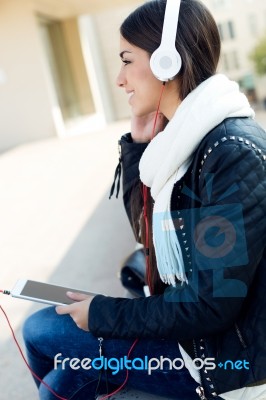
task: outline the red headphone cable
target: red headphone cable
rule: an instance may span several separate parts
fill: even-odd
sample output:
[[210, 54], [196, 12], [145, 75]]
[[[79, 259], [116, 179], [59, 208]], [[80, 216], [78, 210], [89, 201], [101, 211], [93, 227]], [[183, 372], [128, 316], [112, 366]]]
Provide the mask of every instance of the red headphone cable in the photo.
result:
[[[149, 244], [149, 224], [147, 212], [148, 189], [147, 185], [142, 184], [143, 200], [143, 215], [145, 226], [145, 251], [146, 267], [147, 281], [150, 292], [150, 294], [154, 294], [152, 292], [151, 278], [150, 271], [149, 257], [150, 253]], [[151, 140], [155, 137], [155, 133], [156, 125], [160, 109], [160, 105], [166, 82], [163, 82], [162, 86], [159, 100], [154, 121], [152, 135]]]
[[[18, 349], [24, 362], [29, 370], [30, 370], [31, 374], [51, 392], [54, 396], [60, 400], [69, 400], [59, 395], [34, 372], [28, 363], [19, 343], [16, 337], [14, 330], [6, 313], [1, 305], [0, 304], [0, 309], [4, 315], [12, 334], [13, 338]], [[124, 381], [121, 385], [121, 386], [111, 393], [107, 395], [102, 395], [105, 397], [101, 397], [101, 400], [104, 400], [117, 393], [126, 385], [128, 378], [128, 374], [129, 376], [128, 370], [126, 370], [126, 377]], [[133, 343], [129, 350], [127, 357], [129, 358], [138, 340], [137, 338]], [[10, 294], [10, 292], [5, 290], [0, 290], [0, 293], [6, 294]]]
[[[0, 304], [0, 309], [3, 313], [5, 317], [12, 334], [14, 340], [17, 346], [23, 360], [26, 365], [30, 371], [33, 376], [41, 383], [56, 397], [60, 400], [69, 400], [65, 398], [60, 396], [55, 392], [54, 392], [52, 388], [43, 381], [32, 369], [28, 363], [26, 359], [15, 335], [15, 333], [12, 327], [8, 317], [1, 305]], [[0, 290], [0, 293], [6, 294], [10, 294], [10, 291]]]

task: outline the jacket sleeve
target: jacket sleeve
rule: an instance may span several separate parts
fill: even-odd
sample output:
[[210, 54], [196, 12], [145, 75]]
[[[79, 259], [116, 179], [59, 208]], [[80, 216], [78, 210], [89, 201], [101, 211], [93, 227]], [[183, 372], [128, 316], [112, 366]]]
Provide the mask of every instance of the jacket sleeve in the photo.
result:
[[130, 222], [131, 226], [133, 226], [132, 215], [132, 211], [131, 207], [133, 202], [138, 202], [135, 206], [141, 211], [143, 204], [138, 203], [141, 199], [140, 192], [141, 188], [141, 184], [139, 176], [139, 162], [142, 155], [148, 144], [149, 143], [136, 143], [132, 141], [131, 134], [127, 133], [121, 137], [119, 143], [121, 147], [121, 153], [122, 173], [123, 181], [122, 179], [123, 189], [123, 201], [126, 212]]
[[[191, 269], [188, 273], [189, 277], [188, 283], [169, 289], [162, 295], [133, 299], [114, 298], [98, 295], [92, 301], [89, 313], [89, 329], [94, 335], [106, 338], [166, 338], [180, 340], [187, 340], [204, 337], [227, 329], [235, 322], [248, 295], [257, 268], [262, 257], [266, 241], [266, 188], [265, 165], [262, 155], [251, 148], [240, 143], [228, 141], [219, 145], [219, 151], [214, 149], [201, 166], [197, 165], [201, 170], [198, 184], [198, 208], [190, 211], [190, 216], [184, 215], [186, 233], [194, 238], [191, 247]], [[218, 245], [221, 253], [212, 252], [211, 240], [224, 241], [229, 236], [229, 251]], [[213, 220], [218, 214], [219, 219], [215, 224], [207, 225], [202, 222], [211, 213]], [[201, 233], [204, 229], [210, 236], [207, 245], [203, 244]], [[222, 222], [223, 230], [225, 237], [212, 230]], [[197, 234], [194, 229], [201, 220], [202, 226]], [[234, 245], [230, 253], [230, 240]], [[191, 196], [188, 191], [182, 196]]]

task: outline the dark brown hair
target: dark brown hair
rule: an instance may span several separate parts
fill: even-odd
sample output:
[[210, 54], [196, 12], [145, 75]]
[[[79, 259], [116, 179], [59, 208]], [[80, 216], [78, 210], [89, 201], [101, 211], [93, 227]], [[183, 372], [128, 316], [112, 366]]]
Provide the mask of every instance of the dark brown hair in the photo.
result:
[[[220, 54], [221, 43], [218, 29], [214, 19], [206, 7], [199, 0], [181, 0], [177, 33], [176, 38], [176, 49], [180, 54], [182, 61], [182, 67], [177, 77], [179, 84], [179, 95], [182, 100], [194, 89], [205, 80], [215, 74], [219, 60]], [[146, 51], [151, 55], [160, 46], [166, 4], [166, 0], [153, 0], [145, 3], [130, 14], [121, 25], [120, 30], [122, 37], [132, 44]], [[152, 215], [152, 199], [149, 193], [148, 206], [148, 211], [150, 230], [149, 238], [150, 258], [149, 256], [151, 289], [152, 293], [159, 293], [163, 291], [165, 286], [160, 281], [156, 265], [156, 261], [152, 241], [151, 225]], [[138, 188], [132, 191], [132, 215], [135, 222], [135, 232], [139, 231], [139, 226], [142, 232], [142, 243], [145, 243], [145, 230], [142, 215], [143, 202]]]

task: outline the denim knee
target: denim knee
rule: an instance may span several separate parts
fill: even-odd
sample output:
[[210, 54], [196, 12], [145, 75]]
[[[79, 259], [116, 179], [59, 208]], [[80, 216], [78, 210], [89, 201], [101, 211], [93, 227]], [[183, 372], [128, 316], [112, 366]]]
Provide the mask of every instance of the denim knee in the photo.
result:
[[35, 329], [36, 325], [36, 318], [34, 313], [33, 315], [29, 316], [24, 322], [23, 326], [22, 327], [22, 333], [25, 344], [26, 343], [32, 342], [31, 341], [34, 336]]
[[49, 309], [47, 307], [46, 309], [42, 309], [29, 316], [24, 322], [23, 326], [22, 327], [22, 333], [25, 344], [31, 344], [35, 341], [37, 341], [37, 343], [40, 339], [41, 341], [42, 331], [46, 337], [45, 329], [42, 328], [45, 320], [45, 317]]

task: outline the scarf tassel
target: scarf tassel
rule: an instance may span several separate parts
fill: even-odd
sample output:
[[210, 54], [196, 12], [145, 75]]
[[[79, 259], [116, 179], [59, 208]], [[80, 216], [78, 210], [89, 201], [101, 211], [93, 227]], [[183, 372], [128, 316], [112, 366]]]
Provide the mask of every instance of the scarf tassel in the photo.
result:
[[176, 280], [180, 282], [188, 282], [185, 270], [182, 252], [175, 228], [174, 228], [172, 219], [168, 219], [170, 224], [167, 234], [161, 231], [159, 234], [158, 229], [161, 229], [161, 224], [154, 224], [154, 240], [157, 263], [157, 265], [161, 280], [166, 284], [176, 287]]

